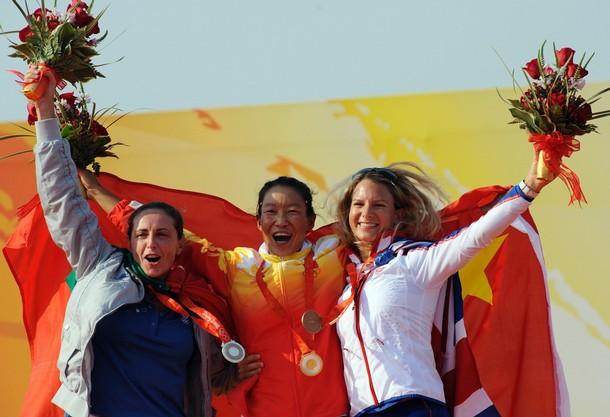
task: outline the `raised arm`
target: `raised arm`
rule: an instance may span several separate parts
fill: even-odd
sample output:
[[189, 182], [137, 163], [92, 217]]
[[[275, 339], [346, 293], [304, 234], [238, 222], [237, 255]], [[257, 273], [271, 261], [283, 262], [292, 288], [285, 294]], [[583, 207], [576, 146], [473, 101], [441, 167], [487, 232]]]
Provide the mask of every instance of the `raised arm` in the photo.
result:
[[536, 160], [534, 160], [527, 176], [521, 183], [513, 187], [481, 218], [467, 227], [459, 230], [439, 241], [427, 247], [412, 250], [405, 256], [401, 257], [402, 264], [421, 286], [440, 286], [451, 275], [461, 268], [481, 250], [486, 247], [528, 208], [533, 200], [548, 182], [536, 177]]
[[[99, 260], [107, 258], [113, 249], [106, 241], [101, 234], [96, 217], [81, 194], [76, 168], [70, 154], [69, 144], [61, 136], [54, 109], [53, 98], [56, 82], [48, 73], [49, 85], [44, 95], [34, 103], [36, 108], [39, 120], [36, 124], [37, 142], [34, 148], [36, 168], [37, 187], [49, 232], [57, 245], [64, 250], [72, 267], [76, 271], [77, 279], [91, 271]], [[37, 69], [32, 67], [26, 77], [37, 78]]]
[[81, 183], [84, 188], [88, 198], [94, 199], [106, 213], [109, 213], [120, 200], [117, 196], [108, 190], [99, 183], [94, 173], [88, 170], [79, 169], [78, 173]]

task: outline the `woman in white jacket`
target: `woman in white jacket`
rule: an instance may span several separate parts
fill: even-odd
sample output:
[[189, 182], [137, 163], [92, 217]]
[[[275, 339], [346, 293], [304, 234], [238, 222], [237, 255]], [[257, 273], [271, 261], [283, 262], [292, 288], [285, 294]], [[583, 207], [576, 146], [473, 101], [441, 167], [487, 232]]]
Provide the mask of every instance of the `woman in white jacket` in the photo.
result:
[[384, 168], [368, 168], [355, 173], [338, 205], [338, 218], [344, 242], [353, 249], [351, 277], [340, 301], [353, 297], [353, 308], [348, 308], [336, 324], [343, 350], [344, 374], [349, 396], [352, 416], [448, 417], [441, 378], [437, 372], [431, 342], [431, 333], [436, 305], [442, 284], [478, 252], [485, 247], [523, 212], [546, 183], [536, 177], [535, 162], [525, 180], [515, 186], [481, 218], [468, 227], [437, 242], [430, 241], [440, 229], [441, 220], [429, 196], [443, 196], [440, 188], [413, 164], [406, 164], [408, 169], [402, 169], [399, 164]]

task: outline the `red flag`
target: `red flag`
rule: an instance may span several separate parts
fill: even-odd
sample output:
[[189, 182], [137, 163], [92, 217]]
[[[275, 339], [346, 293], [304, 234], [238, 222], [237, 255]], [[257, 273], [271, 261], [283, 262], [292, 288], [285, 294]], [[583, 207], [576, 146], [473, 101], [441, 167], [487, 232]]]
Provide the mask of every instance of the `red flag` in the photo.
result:
[[[469, 345], [467, 354], [456, 357], [454, 366], [475, 367], [474, 378], [478, 379], [469, 388], [479, 384], [487, 399], [474, 396], [470, 399], [471, 410], [484, 405], [489, 398], [502, 417], [538, 416], [551, 417], [569, 417], [569, 407], [565, 382], [560, 361], [555, 350], [550, 320], [544, 266], [539, 236], [530, 213], [526, 212], [515, 221], [505, 232], [500, 243], [481, 272], [489, 286], [491, 298], [488, 300], [463, 291], [463, 315], [464, 339]], [[470, 192], [443, 210], [444, 229], [446, 233], [468, 225], [484, 214], [485, 208], [506, 191], [504, 187], [487, 187]], [[462, 387], [457, 387], [456, 404], [466, 403], [475, 391], [463, 388], [468, 385], [468, 381], [462, 381]]]
[[[493, 291], [494, 301], [492, 306], [467, 295], [464, 301], [464, 319], [474, 355], [474, 360], [482, 385], [503, 416], [537, 415], [547, 417], [564, 415], [555, 413], [556, 393], [563, 382], [560, 378], [548, 318], [548, 304], [541, 261], [531, 241], [537, 236], [529, 215], [524, 215], [530, 228], [512, 238], [511, 233], [486, 269]], [[51, 242], [37, 197], [21, 209], [19, 224], [4, 249], [6, 259], [21, 290], [24, 322], [31, 348], [32, 372], [22, 416], [47, 417], [64, 415], [49, 403], [59, 383], [55, 364], [59, 349], [60, 328], [69, 291], [64, 281], [70, 270], [62, 251]], [[104, 173], [99, 181], [119, 197], [137, 200], [141, 202], [164, 201], [181, 209], [185, 219], [185, 227], [200, 236], [204, 236], [220, 247], [231, 248], [238, 246], [258, 247], [261, 239], [254, 217], [225, 201], [214, 196], [125, 181]], [[467, 194], [443, 211], [445, 232], [468, 225], [484, 213], [484, 207], [506, 190], [502, 187], [487, 187]], [[125, 239], [109, 223], [99, 208], [91, 203], [100, 221], [100, 227], [112, 244], [125, 246]], [[214, 400], [221, 417], [231, 417], [239, 415], [222, 398]], [[508, 261], [515, 258], [521, 260], [518, 265]], [[526, 277], [514, 277], [523, 273]]]
[[[38, 196], [37, 195], [18, 210], [19, 223], [3, 249], [4, 256], [20, 290], [23, 308], [23, 320], [30, 349], [32, 370], [21, 412], [22, 417], [45, 417], [64, 416], [63, 412], [51, 404], [50, 400], [59, 387], [59, 375], [56, 364], [59, 351], [61, 330], [66, 304], [70, 294], [70, 288], [66, 282], [71, 270], [63, 251], [54, 244], [48, 231]], [[125, 239], [106, 218], [102, 211], [95, 203], [92, 207], [100, 219], [100, 225], [106, 238], [114, 245], [124, 245]]]
[[20, 220], [16, 229], [7, 242], [3, 252], [21, 293], [23, 309], [23, 320], [29, 344], [32, 365], [29, 384], [22, 407], [21, 417], [63, 417], [63, 411], [51, 405], [50, 400], [59, 387], [59, 375], [56, 364], [59, 351], [61, 330], [65, 308], [70, 292], [65, 280], [71, 270], [62, 251], [57, 247], [49, 237], [39, 201], [36, 197], [19, 209]]
[[[51, 399], [59, 387], [59, 375], [56, 365], [60, 344], [61, 327], [70, 290], [66, 282], [71, 269], [62, 250], [55, 245], [48, 232], [38, 197], [38, 195], [18, 210], [19, 223], [3, 249], [4, 255], [21, 292], [23, 311], [23, 320], [30, 348], [32, 370], [21, 412], [21, 417], [63, 417], [63, 412], [51, 404]], [[262, 239], [256, 227], [255, 218], [222, 199], [204, 194], [178, 190], [172, 190], [152, 185], [129, 182], [108, 174], [102, 174], [99, 179], [105, 187], [120, 197], [135, 199], [141, 202], [164, 201], [180, 209], [185, 219], [185, 227], [197, 234], [211, 239], [222, 247], [249, 246], [257, 247]], [[97, 215], [101, 230], [112, 245], [125, 247], [128, 241], [108, 220], [105, 213], [92, 201], [91, 206]], [[224, 409], [222, 417], [238, 416], [226, 404], [226, 400], [220, 397], [213, 402]]]

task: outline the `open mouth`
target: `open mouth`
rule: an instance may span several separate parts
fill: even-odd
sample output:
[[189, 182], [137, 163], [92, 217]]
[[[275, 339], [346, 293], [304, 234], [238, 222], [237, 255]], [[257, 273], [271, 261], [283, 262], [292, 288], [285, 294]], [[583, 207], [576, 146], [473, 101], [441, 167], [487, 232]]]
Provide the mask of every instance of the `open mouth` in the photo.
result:
[[282, 232], [277, 232], [279, 233], [274, 233], [272, 236], [275, 242], [280, 244], [288, 242], [291, 238], [293, 234]]
[[149, 263], [155, 264], [158, 263], [160, 261], [161, 257], [157, 255], [147, 255], [143, 258]]

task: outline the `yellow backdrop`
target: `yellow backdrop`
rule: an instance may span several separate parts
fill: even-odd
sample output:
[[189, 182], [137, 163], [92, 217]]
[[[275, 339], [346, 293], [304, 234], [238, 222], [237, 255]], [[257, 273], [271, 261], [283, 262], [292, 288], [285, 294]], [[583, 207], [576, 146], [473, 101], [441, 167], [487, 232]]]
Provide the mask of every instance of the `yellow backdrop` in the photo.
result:
[[[494, 184], [511, 184], [521, 180], [529, 165], [532, 151], [524, 132], [507, 123], [511, 116], [493, 90], [331, 101], [316, 103], [157, 113], [129, 115], [111, 128], [113, 139], [129, 144], [116, 150], [121, 159], [101, 160], [102, 169], [128, 179], [223, 196], [247, 211], [254, 212], [257, 190], [264, 181], [283, 174], [296, 176], [308, 182], [317, 192], [317, 209], [325, 214], [319, 224], [332, 220], [326, 201], [327, 194], [352, 172], [366, 166], [381, 166], [397, 161], [409, 160], [417, 162], [438, 180], [453, 199], [473, 187]], [[589, 204], [582, 207], [567, 207], [568, 197], [566, 188], [558, 180], [537, 199], [532, 210], [537, 221], [544, 244], [557, 345], [564, 363], [574, 416], [600, 415], [600, 410], [610, 410], [610, 326], [609, 285], [610, 213], [610, 123], [603, 119], [599, 124], [600, 135], [592, 134], [582, 138], [582, 150], [567, 161], [580, 176]], [[22, 324], [18, 290], [2, 258], [0, 262], [0, 371], [0, 402], [5, 416], [16, 416], [29, 374], [29, 355]], [[5, 241], [15, 223], [15, 209], [34, 193], [32, 157], [28, 154], [0, 162], [0, 244]], [[0, 155], [31, 147], [32, 141], [13, 140], [0, 143]], [[0, 135], [19, 131], [15, 126], [0, 123]]]

